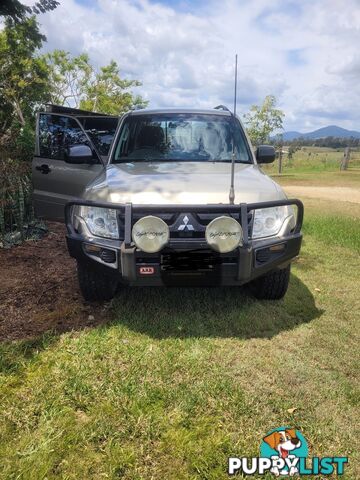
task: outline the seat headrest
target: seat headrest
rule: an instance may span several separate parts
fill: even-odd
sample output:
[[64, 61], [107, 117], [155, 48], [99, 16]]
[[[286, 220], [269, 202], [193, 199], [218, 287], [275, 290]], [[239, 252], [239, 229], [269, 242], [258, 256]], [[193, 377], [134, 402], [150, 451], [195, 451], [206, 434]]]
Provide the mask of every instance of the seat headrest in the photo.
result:
[[145, 147], [153, 147], [160, 148], [161, 144], [164, 140], [164, 134], [163, 129], [159, 126], [147, 125], [142, 127], [138, 136], [137, 142], [138, 144], [138, 148]]

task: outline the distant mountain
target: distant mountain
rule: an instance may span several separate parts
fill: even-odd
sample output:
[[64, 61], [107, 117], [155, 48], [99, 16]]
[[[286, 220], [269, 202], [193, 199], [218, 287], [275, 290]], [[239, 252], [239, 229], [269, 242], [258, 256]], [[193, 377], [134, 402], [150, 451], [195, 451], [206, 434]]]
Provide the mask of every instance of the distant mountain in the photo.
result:
[[311, 132], [306, 133], [302, 133], [295, 131], [289, 131], [283, 133], [283, 139], [286, 141], [291, 141], [298, 138], [318, 139], [331, 136], [341, 138], [348, 138], [352, 137], [356, 138], [360, 138], [360, 132], [348, 130], [334, 125], [324, 127]]
[[283, 132], [282, 136], [285, 141], [292, 141], [292, 140], [300, 138], [304, 136], [306, 134], [299, 133], [301, 132], [293, 131]]

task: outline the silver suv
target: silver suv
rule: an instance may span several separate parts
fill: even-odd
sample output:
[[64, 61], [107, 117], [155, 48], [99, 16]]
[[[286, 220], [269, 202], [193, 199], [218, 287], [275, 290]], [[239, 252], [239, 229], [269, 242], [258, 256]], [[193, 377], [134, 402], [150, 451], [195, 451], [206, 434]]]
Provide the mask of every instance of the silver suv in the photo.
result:
[[[110, 300], [121, 285], [140, 286], [223, 286], [249, 284], [254, 295], [259, 298], [278, 299], [283, 297], [288, 288], [291, 260], [298, 255], [302, 239], [303, 204], [298, 200], [288, 200], [281, 187], [262, 171], [258, 164], [275, 161], [275, 152], [272, 146], [259, 146], [255, 153], [239, 119], [224, 107], [208, 110], [170, 109], [132, 111], [119, 118], [49, 105], [47, 111], [38, 115], [37, 139], [33, 164], [34, 200], [37, 216], [54, 220], [65, 220], [67, 229], [67, 244], [70, 255], [76, 259], [80, 288], [86, 300]], [[235, 201], [228, 201], [233, 172]]]

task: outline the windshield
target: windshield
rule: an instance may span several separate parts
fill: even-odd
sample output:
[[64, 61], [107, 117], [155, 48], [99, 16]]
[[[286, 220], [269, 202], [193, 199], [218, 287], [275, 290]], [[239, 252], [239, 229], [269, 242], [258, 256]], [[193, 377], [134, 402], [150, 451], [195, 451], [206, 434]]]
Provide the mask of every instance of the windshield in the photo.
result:
[[115, 150], [114, 163], [124, 162], [129, 163], [137, 161], [227, 161], [231, 161], [234, 141], [235, 160], [244, 163], [252, 163], [248, 146], [239, 122], [231, 116], [204, 114], [182, 114], [157, 114], [131, 115], [124, 120]]

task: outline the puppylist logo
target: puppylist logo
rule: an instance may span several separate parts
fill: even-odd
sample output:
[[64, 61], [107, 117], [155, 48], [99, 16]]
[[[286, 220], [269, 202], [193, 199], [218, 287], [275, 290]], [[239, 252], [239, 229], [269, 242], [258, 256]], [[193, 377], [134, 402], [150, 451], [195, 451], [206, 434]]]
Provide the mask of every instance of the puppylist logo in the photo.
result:
[[349, 462], [347, 457], [314, 457], [310, 460], [308, 457], [308, 446], [306, 440], [300, 431], [289, 427], [280, 427], [270, 431], [262, 440], [260, 447], [260, 457], [230, 457], [228, 461], [228, 475], [240, 474], [244, 475], [263, 474], [270, 472], [276, 476], [313, 475], [342, 475], [344, 472], [345, 464]]

